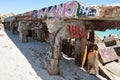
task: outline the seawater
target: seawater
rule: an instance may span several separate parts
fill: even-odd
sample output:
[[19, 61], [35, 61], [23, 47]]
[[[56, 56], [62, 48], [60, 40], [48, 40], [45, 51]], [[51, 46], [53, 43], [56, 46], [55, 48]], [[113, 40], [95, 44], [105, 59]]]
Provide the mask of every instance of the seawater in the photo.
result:
[[105, 31], [95, 31], [95, 34], [101, 39], [105, 38], [103, 37], [105, 36], [109, 36], [111, 34], [115, 34], [119, 36], [120, 36], [120, 29], [114, 29], [110, 30], [108, 29]]

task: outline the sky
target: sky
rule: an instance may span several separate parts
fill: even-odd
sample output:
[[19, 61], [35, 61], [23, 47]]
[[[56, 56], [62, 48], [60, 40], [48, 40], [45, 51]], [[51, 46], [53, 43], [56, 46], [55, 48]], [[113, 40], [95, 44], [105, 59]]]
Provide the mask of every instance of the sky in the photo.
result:
[[109, 36], [109, 34], [115, 34], [119, 36], [120, 38], [120, 28], [119, 30], [117, 29], [111, 29], [113, 30], [108, 29], [105, 31], [95, 31], [95, 34], [99, 36], [99, 38], [103, 39], [105, 35], [106, 36]]
[[[70, 1], [74, 1], [72, 0], [0, 0], [0, 14], [6, 14], [12, 12], [16, 14], [18, 14], [34, 10], [38, 10], [42, 8], [54, 5], [56, 5]], [[85, 4], [86, 5], [92, 5], [107, 4], [120, 4], [120, 0], [78, 0], [76, 1], [81, 2]]]

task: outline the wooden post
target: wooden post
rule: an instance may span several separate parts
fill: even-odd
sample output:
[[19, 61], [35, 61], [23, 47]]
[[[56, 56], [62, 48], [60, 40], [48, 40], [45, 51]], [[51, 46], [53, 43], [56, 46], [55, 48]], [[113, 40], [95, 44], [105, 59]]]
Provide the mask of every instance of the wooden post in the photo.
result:
[[[81, 59], [82, 57], [82, 62], [81, 67], [85, 67], [84, 66], [86, 60], [87, 54], [87, 39], [88, 35], [84, 36], [86, 37], [83, 37], [81, 41], [82, 45], [82, 54]], [[85, 33], [88, 34], [88, 32]]]
[[80, 67], [84, 67], [84, 65], [86, 60], [87, 54], [87, 45], [85, 45], [84, 54], [83, 52], [82, 61], [82, 66]]
[[79, 66], [81, 66], [81, 42], [80, 38], [77, 38], [75, 41], [75, 64]]

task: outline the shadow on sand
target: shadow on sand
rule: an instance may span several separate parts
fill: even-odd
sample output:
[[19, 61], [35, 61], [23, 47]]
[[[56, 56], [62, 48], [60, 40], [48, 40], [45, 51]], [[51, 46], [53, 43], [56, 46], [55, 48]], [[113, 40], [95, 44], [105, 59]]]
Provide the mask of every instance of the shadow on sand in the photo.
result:
[[8, 36], [17, 47], [26, 58], [31, 65], [34, 70], [36, 71], [37, 75], [41, 77], [42, 79], [43, 80], [100, 80], [95, 76], [91, 75], [84, 71], [74, 64], [74, 59], [70, 60], [69, 60], [62, 58], [60, 62], [60, 75], [56, 76], [52, 76], [47, 73], [47, 71], [41, 68], [42, 65], [40, 61], [41, 60], [40, 58], [35, 56], [37, 54], [42, 53], [46, 53], [48, 50], [48, 44], [44, 43], [44, 42], [42, 43], [32, 39], [33, 38], [29, 37], [28, 42], [29, 43], [20, 43], [19, 41], [19, 37], [18, 33], [12, 34], [11, 35], [10, 31], [6, 30], [6, 32]]

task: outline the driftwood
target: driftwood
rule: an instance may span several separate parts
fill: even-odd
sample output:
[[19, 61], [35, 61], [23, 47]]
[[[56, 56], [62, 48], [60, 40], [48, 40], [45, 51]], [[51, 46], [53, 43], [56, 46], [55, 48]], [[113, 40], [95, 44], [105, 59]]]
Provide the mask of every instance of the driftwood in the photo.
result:
[[85, 62], [87, 55], [87, 46], [85, 46], [85, 49], [83, 55], [82, 63], [82, 67], [84, 67]]
[[89, 51], [87, 59], [87, 64], [88, 62], [87, 67], [87, 71], [92, 74], [96, 74], [95, 75], [99, 74], [99, 70], [98, 61], [99, 60], [98, 57], [98, 51], [96, 50], [92, 50], [90, 51]]

